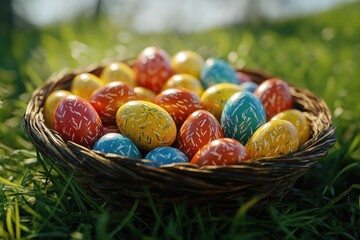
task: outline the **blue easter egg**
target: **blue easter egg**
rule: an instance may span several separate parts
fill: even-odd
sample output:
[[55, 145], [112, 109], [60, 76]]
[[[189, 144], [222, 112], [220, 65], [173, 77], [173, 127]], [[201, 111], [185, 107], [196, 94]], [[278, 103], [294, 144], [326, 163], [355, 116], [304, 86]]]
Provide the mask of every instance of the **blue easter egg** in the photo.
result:
[[225, 61], [221, 59], [220, 59], [211, 58], [207, 59], [202, 69], [200, 79], [202, 85], [203, 85], [204, 89], [206, 89], [211, 86], [220, 83], [229, 83], [240, 84], [240, 80], [238, 78], [236, 74], [236, 72], [231, 65], [230, 65]]
[[241, 83], [240, 85], [242, 88], [243, 90], [253, 93], [257, 88], [258, 86], [259, 85], [253, 82], [243, 82], [245, 83]]
[[104, 153], [111, 153], [131, 158], [142, 158], [141, 154], [136, 145], [127, 137], [121, 134], [117, 133], [110, 133], [103, 135], [95, 144], [93, 148], [93, 149]]
[[224, 106], [221, 117], [221, 124], [225, 137], [232, 138], [237, 140], [244, 145], [257, 129], [266, 122], [266, 116], [264, 108], [260, 100], [251, 93], [246, 91], [238, 92], [231, 96]]
[[159, 167], [160, 165], [167, 164], [182, 162], [189, 162], [189, 160], [187, 156], [177, 148], [166, 146], [161, 146], [163, 147], [158, 147], [150, 151], [144, 158], [153, 161], [152, 163], [146, 165], [150, 165], [155, 167]]

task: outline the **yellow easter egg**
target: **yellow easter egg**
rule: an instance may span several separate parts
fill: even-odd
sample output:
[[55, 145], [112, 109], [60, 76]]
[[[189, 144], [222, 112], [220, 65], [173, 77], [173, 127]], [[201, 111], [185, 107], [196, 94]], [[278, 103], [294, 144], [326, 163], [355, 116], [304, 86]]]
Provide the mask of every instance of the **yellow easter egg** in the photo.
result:
[[208, 88], [202, 93], [201, 98], [203, 108], [211, 113], [219, 120], [220, 120], [223, 108], [224, 108], [225, 104], [230, 97], [237, 92], [243, 90], [241, 86], [236, 84], [230, 83], [219, 83]]
[[298, 132], [299, 140], [299, 146], [303, 145], [310, 137], [310, 123], [302, 112], [296, 109], [290, 109], [279, 113], [272, 118], [272, 120], [276, 120], [280, 119], [290, 121], [296, 128]]
[[70, 89], [70, 90], [73, 94], [81, 97], [88, 101], [89, 101], [94, 91], [103, 86], [103, 84], [99, 78], [95, 75], [90, 73], [83, 73], [75, 76], [71, 84]]
[[246, 150], [249, 155], [249, 158], [253, 160], [261, 158], [276, 157], [288, 154], [297, 150], [299, 146], [299, 139], [297, 131], [295, 127], [291, 122], [284, 120], [272, 120], [259, 127], [245, 145]]
[[163, 85], [162, 90], [162, 91], [173, 88], [184, 88], [193, 92], [199, 96], [200, 97], [204, 90], [199, 80], [197, 79], [193, 76], [189, 74], [175, 74], [167, 80], [167, 82]]
[[155, 98], [156, 94], [155, 92], [147, 88], [139, 86], [135, 87], [133, 89], [139, 100], [150, 101], [151, 101]]
[[54, 129], [54, 120], [56, 108], [60, 100], [66, 97], [67, 96], [72, 95], [72, 93], [66, 90], [57, 90], [53, 92], [47, 97], [47, 98], [45, 102], [44, 109], [44, 114], [45, 124], [50, 128]]
[[173, 144], [176, 138], [177, 130], [175, 123], [168, 112], [161, 107], [151, 102], [139, 100], [130, 101], [122, 105], [118, 110], [116, 116], [116, 122], [120, 132], [128, 137], [139, 147], [146, 150], [150, 150], [162, 146], [169, 146]]
[[193, 51], [188, 50], [184, 50], [176, 53], [171, 59], [171, 64], [173, 68], [175, 73], [186, 73], [191, 75], [199, 79], [201, 70], [203, 66], [204, 62], [204, 60], [201, 55]]
[[133, 69], [131, 67], [124, 63], [120, 62], [116, 62], [109, 65], [104, 68], [100, 76], [100, 79], [105, 83], [107, 83], [115, 81], [120, 81], [125, 83], [132, 87], [136, 87], [135, 73]]

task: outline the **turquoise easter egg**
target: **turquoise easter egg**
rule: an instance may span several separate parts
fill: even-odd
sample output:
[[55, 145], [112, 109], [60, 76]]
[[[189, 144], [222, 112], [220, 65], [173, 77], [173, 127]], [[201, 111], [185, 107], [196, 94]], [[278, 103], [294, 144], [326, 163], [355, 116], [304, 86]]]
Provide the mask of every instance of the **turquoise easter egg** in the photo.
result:
[[156, 167], [158, 167], [165, 164], [177, 163], [182, 162], [189, 162], [189, 160], [187, 156], [177, 148], [166, 146], [162, 146], [164, 147], [158, 147], [150, 151], [144, 158], [153, 161], [152, 163], [148, 164], [149, 165]]
[[229, 98], [224, 107], [221, 117], [221, 126], [223, 130], [225, 137], [229, 138], [233, 138], [237, 140], [244, 145], [257, 129], [266, 122], [266, 116], [264, 108], [260, 100], [251, 93], [245, 91], [241, 91], [236, 93]]
[[206, 89], [211, 86], [220, 83], [229, 83], [240, 84], [240, 80], [238, 78], [236, 74], [236, 72], [231, 65], [230, 65], [225, 61], [221, 59], [212, 58], [208, 58], [210, 59], [207, 59], [202, 69], [200, 79], [202, 85], [203, 85], [204, 89]]

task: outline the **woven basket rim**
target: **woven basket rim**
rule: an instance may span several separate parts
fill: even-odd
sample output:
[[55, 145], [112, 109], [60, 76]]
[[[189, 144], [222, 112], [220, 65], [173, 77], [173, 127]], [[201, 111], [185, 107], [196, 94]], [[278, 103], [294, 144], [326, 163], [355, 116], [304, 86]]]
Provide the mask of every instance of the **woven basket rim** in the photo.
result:
[[[295, 152], [284, 156], [273, 158], [264, 158], [252, 161], [248, 161], [228, 166], [207, 166], [201, 167], [188, 163], [181, 163], [165, 165], [158, 168], [145, 165], [148, 160], [142, 159], [131, 159], [111, 154], [104, 154], [84, 147], [70, 141], [64, 141], [57, 132], [45, 126], [42, 110], [46, 98], [52, 91], [60, 89], [68, 89], [73, 78], [77, 74], [85, 72], [99, 74], [105, 65], [101, 64], [94, 64], [74, 71], [51, 76], [45, 84], [34, 91], [26, 109], [23, 122], [23, 127], [26, 133], [39, 152], [61, 166], [65, 170], [70, 169], [75, 170], [80, 181], [85, 183], [96, 195], [101, 196], [115, 204], [115, 199], [119, 197], [126, 197], [122, 203], [137, 198], [144, 198], [144, 194], [141, 190], [145, 184], [153, 190], [158, 202], [171, 202], [174, 198], [179, 199], [184, 198], [190, 201], [196, 194], [198, 202], [206, 201], [205, 196], [210, 196], [215, 201], [220, 201], [223, 196], [231, 198], [231, 193], [240, 194], [246, 198], [255, 195], [262, 195], [267, 196], [273, 194], [277, 191], [272, 188], [266, 189], [266, 184], [276, 183], [280, 189], [277, 195], [281, 196], [287, 189], [315, 163], [326, 155], [331, 146], [335, 143], [335, 129], [332, 122], [331, 114], [324, 100], [316, 96], [309, 90], [300, 88], [290, 85], [290, 90], [295, 102], [295, 108], [304, 112], [311, 123], [312, 137]], [[267, 72], [247, 69], [235, 69], [248, 75], [257, 83], [274, 76]], [[113, 180], [117, 183], [121, 182], [117, 197], [112, 196], [107, 188], [113, 186], [109, 180]], [[176, 192], [164, 193], [165, 184], [176, 183]], [[255, 185], [263, 187], [266, 191], [255, 191], [253, 195], [250, 188]], [[224, 179], [224, 182], [219, 182], [219, 179]], [[96, 183], [95, 180], [104, 180]], [[135, 186], [134, 190], [128, 189]]]

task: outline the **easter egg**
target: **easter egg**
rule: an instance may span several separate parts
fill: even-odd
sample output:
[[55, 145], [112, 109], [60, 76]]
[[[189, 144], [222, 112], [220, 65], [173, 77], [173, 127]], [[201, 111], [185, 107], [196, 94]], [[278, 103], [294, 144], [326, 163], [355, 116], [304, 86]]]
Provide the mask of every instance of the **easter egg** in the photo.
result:
[[72, 94], [71, 92], [64, 90], [57, 90], [53, 92], [47, 97], [47, 98], [45, 102], [44, 109], [44, 117], [46, 125], [50, 128], [54, 129], [54, 121], [56, 108], [60, 100]]
[[154, 98], [153, 102], [158, 105], [165, 109], [171, 116], [175, 122], [178, 127], [180, 127], [189, 115], [195, 111], [202, 109], [201, 101], [199, 97], [193, 92], [183, 89], [168, 89], [160, 93]]
[[220, 121], [221, 116], [223, 108], [228, 99], [235, 93], [242, 90], [242, 88], [240, 85], [228, 83], [220, 83], [215, 85], [214, 85], [206, 89], [201, 96], [201, 101], [204, 109], [210, 112], [211, 113]]
[[290, 122], [294, 125], [298, 132], [299, 142], [299, 146], [303, 145], [309, 138], [310, 136], [310, 123], [302, 112], [296, 109], [289, 109], [275, 115], [271, 120], [275, 120], [279, 119], [286, 120]]
[[287, 109], [293, 108], [293, 100], [292, 96], [290, 92], [289, 85], [284, 81], [280, 79], [276, 78], [272, 78], [264, 81], [258, 87], [253, 94], [258, 97], [262, 103], [266, 112], [266, 115], [268, 120], [278, 113]]
[[190, 160], [195, 154], [198, 150], [211, 141], [217, 139], [221, 138], [224, 136], [220, 125], [216, 118], [209, 112], [205, 110], [197, 110], [190, 115], [185, 121], [181, 127], [179, 131], [178, 138], [176, 144], [177, 148], [186, 154]]
[[179, 163], [184, 162], [189, 162], [189, 160], [187, 156], [182, 152], [176, 148], [168, 146], [161, 146], [163, 147], [158, 147], [150, 151], [144, 158], [145, 159], [153, 161], [152, 163], [146, 165], [148, 165], [156, 167], [158, 167], [165, 164]]
[[96, 150], [105, 153], [110, 153], [131, 158], [140, 158], [142, 157], [140, 152], [136, 145], [127, 137], [121, 134], [117, 133], [109, 133], [104, 135], [99, 139], [97, 140], [92, 150]]
[[197, 78], [201, 77], [200, 76], [200, 73], [204, 63], [204, 60], [201, 55], [196, 52], [188, 50], [184, 50], [176, 53], [171, 59], [171, 63], [175, 73], [184, 73], [189, 74]]
[[204, 89], [208, 88], [213, 85], [220, 83], [229, 83], [240, 84], [240, 82], [238, 78], [237, 79], [236, 71], [225, 61], [221, 59], [211, 58], [207, 59], [202, 69], [200, 79]]
[[259, 99], [255, 97], [252, 93], [242, 91], [236, 93], [229, 98], [224, 107], [221, 117], [221, 125], [224, 132], [225, 137], [229, 138], [233, 138], [237, 140], [244, 145], [253, 134], [260, 126], [266, 122], [266, 117], [264, 109]]
[[145, 87], [157, 93], [159, 93], [162, 87], [169, 77], [173, 75], [173, 70], [171, 65], [170, 58], [166, 52], [162, 49], [158, 47], [147, 47], [140, 53], [135, 62], [133, 66], [136, 74], [137, 80], [139, 86]]
[[111, 82], [102, 87], [95, 91], [91, 97], [90, 101], [91, 105], [95, 108], [103, 122], [106, 123], [111, 123], [116, 124], [116, 113], [119, 107], [125, 103], [132, 100], [138, 100], [137, 96], [131, 87], [123, 82], [118, 81], [116, 82]]
[[123, 82], [127, 84], [132, 87], [134, 87], [138, 84], [136, 84], [136, 79], [134, 70], [129, 66], [126, 64], [122, 62], [116, 62], [109, 65], [104, 68], [100, 75], [100, 79], [106, 84], [110, 82], [119, 81]]
[[156, 94], [156, 93], [151, 90], [144, 87], [136, 86], [138, 87], [134, 87], [133, 90], [138, 98], [140, 100], [151, 101], [155, 98]]
[[137, 100], [128, 102], [122, 105], [117, 112], [116, 117], [117, 125], [121, 133], [128, 137], [139, 147], [145, 150], [150, 150], [162, 146], [169, 146], [173, 144], [176, 138], [177, 133], [176, 124], [168, 112], [161, 107], [148, 101]]
[[89, 101], [91, 96], [94, 91], [103, 86], [103, 84], [99, 78], [95, 75], [90, 73], [83, 73], [75, 76], [71, 83], [70, 90], [73, 94], [81, 97], [88, 101]]
[[101, 120], [98, 114], [91, 104], [82, 98], [74, 95], [69, 95], [61, 100], [57, 106], [55, 113], [55, 118], [54, 125], [55, 129], [60, 135], [64, 139], [72, 141], [81, 145], [87, 147], [91, 148], [94, 144], [103, 134], [103, 129]]
[[248, 158], [245, 148], [242, 144], [234, 139], [228, 138], [220, 138], [210, 142], [204, 146], [195, 154], [191, 160], [191, 164], [196, 164], [200, 166], [204, 166], [211, 165], [218, 166], [233, 165], [240, 162], [246, 161]]
[[276, 157], [287, 154], [293, 152], [297, 150], [299, 145], [299, 140], [297, 131], [294, 125], [288, 121], [284, 120], [271, 120], [256, 130], [256, 131], [246, 144], [245, 147], [250, 159], [254, 160], [255, 159], [270, 157]]
[[175, 74], [166, 81], [162, 88], [162, 90], [164, 90], [174, 88], [184, 88], [191, 91], [196, 93], [200, 97], [204, 90], [199, 80], [194, 77], [194, 76], [187, 74]]
[[239, 85], [244, 89], [242, 90], [246, 91], [253, 93], [257, 88], [258, 86], [259, 85], [253, 82], [244, 82]]

